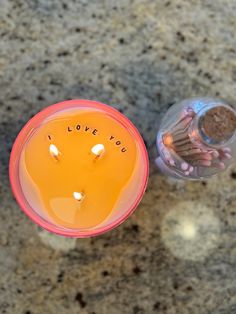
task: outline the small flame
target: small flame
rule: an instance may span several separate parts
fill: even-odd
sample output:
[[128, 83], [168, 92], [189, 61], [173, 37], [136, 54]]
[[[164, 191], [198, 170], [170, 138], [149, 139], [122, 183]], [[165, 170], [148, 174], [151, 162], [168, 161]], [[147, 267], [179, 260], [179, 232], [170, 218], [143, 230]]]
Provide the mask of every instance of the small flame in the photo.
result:
[[95, 144], [97, 145], [93, 146], [91, 150], [93, 154], [94, 154], [98, 157], [102, 155], [100, 154], [103, 154], [105, 150], [105, 148], [103, 144]]
[[83, 193], [78, 192], [74, 192], [73, 195], [74, 199], [78, 201], [82, 201], [84, 197]]
[[59, 151], [57, 147], [53, 144], [51, 144], [49, 148], [50, 153], [53, 157], [57, 158], [59, 155]]

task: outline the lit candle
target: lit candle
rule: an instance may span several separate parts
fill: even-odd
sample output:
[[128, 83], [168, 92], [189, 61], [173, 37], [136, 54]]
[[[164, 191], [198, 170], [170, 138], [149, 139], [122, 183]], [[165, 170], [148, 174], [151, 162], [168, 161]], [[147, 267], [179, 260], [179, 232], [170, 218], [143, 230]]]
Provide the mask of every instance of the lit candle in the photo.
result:
[[146, 187], [148, 174], [148, 159], [146, 149], [142, 139], [137, 130], [126, 117], [111, 107], [97, 102], [85, 100], [70, 100], [48, 107], [36, 115], [24, 126], [17, 138], [12, 150], [10, 164], [10, 178], [13, 191], [20, 206], [29, 217], [40, 226], [52, 232], [71, 237], [84, 237], [98, 235], [111, 229], [123, 222], [134, 210], [141, 199]]

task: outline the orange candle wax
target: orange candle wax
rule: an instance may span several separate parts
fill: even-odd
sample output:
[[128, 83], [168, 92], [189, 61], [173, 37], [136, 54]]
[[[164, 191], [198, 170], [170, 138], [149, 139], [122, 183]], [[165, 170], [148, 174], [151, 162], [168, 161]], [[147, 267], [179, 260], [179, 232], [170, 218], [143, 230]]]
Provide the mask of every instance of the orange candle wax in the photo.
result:
[[127, 118], [112, 108], [96, 102], [81, 100], [74, 100], [61, 103], [50, 107], [35, 116], [24, 128], [15, 143], [12, 154], [11, 163], [11, 174], [17, 174], [16, 178], [11, 177], [12, 186], [19, 204], [33, 220], [50, 231], [69, 236], [86, 236], [95, 235], [107, 231], [124, 220], [133, 210], [141, 198], [146, 186], [148, 167], [146, 151], [143, 143], [137, 131]]

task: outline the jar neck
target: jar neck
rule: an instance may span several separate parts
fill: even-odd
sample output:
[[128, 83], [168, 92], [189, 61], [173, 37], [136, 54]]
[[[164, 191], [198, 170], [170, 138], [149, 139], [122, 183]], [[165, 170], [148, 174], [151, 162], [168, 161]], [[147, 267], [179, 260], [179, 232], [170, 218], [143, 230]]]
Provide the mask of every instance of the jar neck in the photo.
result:
[[222, 104], [217, 104], [215, 105], [211, 104], [206, 106], [199, 111], [194, 118], [190, 126], [189, 134], [190, 140], [198, 146], [204, 148], [210, 147], [215, 148], [219, 148], [223, 147], [228, 144], [233, 142], [236, 138], [236, 129], [234, 132], [230, 137], [224, 137], [226, 138], [220, 140], [216, 140], [215, 138], [210, 136], [205, 132], [203, 119], [205, 116], [211, 109], [219, 107], [224, 107], [232, 112], [232, 114], [236, 116], [236, 112], [230, 107], [226, 105]]

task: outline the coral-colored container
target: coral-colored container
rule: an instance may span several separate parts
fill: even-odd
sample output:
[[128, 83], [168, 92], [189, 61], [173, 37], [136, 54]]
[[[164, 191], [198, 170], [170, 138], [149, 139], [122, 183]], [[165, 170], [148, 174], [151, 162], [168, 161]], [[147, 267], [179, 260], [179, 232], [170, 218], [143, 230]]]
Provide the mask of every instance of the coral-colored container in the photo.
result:
[[[116, 227], [130, 216], [141, 200], [147, 186], [149, 162], [146, 148], [141, 136], [133, 124], [122, 114], [113, 108], [98, 102], [87, 100], [72, 100], [59, 103], [46, 108], [37, 114], [23, 127], [14, 144], [11, 154], [9, 172], [12, 189], [19, 206], [32, 221], [49, 231], [63, 236], [83, 238], [99, 235]], [[96, 151], [97, 146], [100, 150]]]

